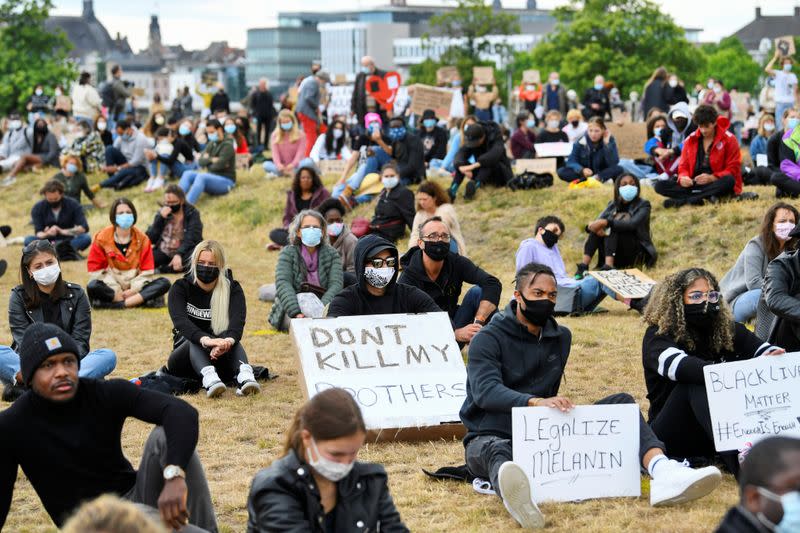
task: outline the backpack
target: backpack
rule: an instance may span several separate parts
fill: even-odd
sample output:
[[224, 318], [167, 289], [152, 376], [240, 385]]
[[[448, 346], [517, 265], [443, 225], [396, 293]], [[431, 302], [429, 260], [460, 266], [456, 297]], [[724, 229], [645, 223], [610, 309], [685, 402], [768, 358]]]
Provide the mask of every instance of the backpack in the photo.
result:
[[115, 96], [112, 82], [107, 81], [101, 84], [99, 92], [101, 99], [102, 106], [109, 108], [113, 108], [115, 101]]

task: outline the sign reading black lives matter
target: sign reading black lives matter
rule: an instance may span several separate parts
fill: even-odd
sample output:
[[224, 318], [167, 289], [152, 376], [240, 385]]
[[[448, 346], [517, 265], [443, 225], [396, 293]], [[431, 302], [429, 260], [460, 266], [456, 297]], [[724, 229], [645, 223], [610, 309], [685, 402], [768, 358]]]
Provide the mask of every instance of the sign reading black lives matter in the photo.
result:
[[774, 356], [762, 356], [748, 360], [705, 366], [703, 370], [711, 418], [715, 446], [717, 451], [739, 450], [747, 443], [754, 443], [763, 438], [776, 435], [800, 436], [800, 352]]
[[639, 407], [635, 404], [577, 406], [567, 413], [548, 407], [519, 407], [512, 410], [513, 459], [526, 473], [532, 486], [532, 496], [536, 502], [551, 501], [572, 501], [605, 497], [641, 496], [639, 457]]
[[291, 334], [297, 348], [306, 396], [310, 397], [330, 387], [341, 387], [351, 393], [361, 408], [368, 429], [419, 428], [452, 423], [460, 424], [459, 414], [466, 392], [466, 370], [447, 313], [354, 316], [319, 319], [295, 319], [291, 321]]

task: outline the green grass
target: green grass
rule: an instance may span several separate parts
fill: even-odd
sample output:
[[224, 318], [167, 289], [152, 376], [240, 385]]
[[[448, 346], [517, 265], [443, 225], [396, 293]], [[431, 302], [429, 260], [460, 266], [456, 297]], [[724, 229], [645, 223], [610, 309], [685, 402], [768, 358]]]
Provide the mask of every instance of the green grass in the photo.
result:
[[[280, 225], [288, 180], [270, 181], [240, 173], [237, 187], [226, 198], [203, 197], [199, 203], [207, 237], [223, 242], [234, 274], [246, 292], [249, 314], [243, 342], [252, 362], [267, 366], [281, 377], [265, 385], [261, 396], [238, 399], [229, 393], [215, 402], [200, 395], [185, 398], [202, 413], [198, 450], [206, 469], [222, 531], [245, 531], [247, 517], [246, 500], [253, 474], [279, 456], [288, 422], [303, 400], [292, 343], [287, 335], [273, 333], [266, 322], [269, 306], [256, 300], [257, 287], [273, 280], [277, 254], [264, 251], [269, 230]], [[609, 188], [569, 192], [561, 181], [549, 190], [512, 193], [507, 190], [482, 189], [474, 202], [467, 204], [460, 197], [456, 206], [472, 259], [502, 280], [504, 301], [511, 297], [515, 252], [519, 242], [532, 235], [534, 221], [546, 214], [559, 214], [568, 226], [560, 245], [569, 273], [580, 258], [585, 236], [581, 228], [599, 214], [612, 194]], [[389, 472], [392, 493], [406, 523], [413, 531], [478, 531], [514, 529], [515, 525], [497, 498], [477, 495], [468, 484], [429, 481], [420, 470], [463, 463], [463, 447], [459, 441], [368, 444], [360, 455], [363, 460], [382, 462]], [[771, 188], [751, 188], [763, 196], [761, 200], [667, 211], [651, 188], [642, 193], [653, 202], [652, 233], [660, 254], [659, 264], [647, 273], [657, 280], [682, 267], [703, 266], [720, 276], [731, 266], [747, 240], [755, 235], [762, 215], [775, 198]], [[628, 391], [638, 400], [643, 411], [647, 409], [640, 351], [643, 326], [638, 316], [618, 303], [606, 300], [602, 305], [611, 311], [602, 316], [560, 320], [573, 331], [573, 345], [561, 392], [577, 403], [590, 403], [610, 393]], [[737, 500], [734, 479], [726, 475], [722, 486], [708, 498], [674, 509], [654, 509], [647, 504], [648, 482], [643, 478], [643, 497], [542, 505], [550, 531], [701, 531], [713, 529], [729, 506]], [[166, 310], [95, 311], [92, 346], [114, 348], [120, 361], [112, 377], [131, 379], [163, 365], [171, 349], [171, 326]], [[0, 224], [12, 224], [16, 236], [30, 233], [29, 210], [49, 173], [23, 175], [13, 187], [1, 190]], [[6, 527], [10, 531], [35, 531], [55, 529], [21, 471]], [[136, 466], [150, 426], [133, 420], [124, 427], [123, 444], [127, 455]], [[144, 194], [140, 187], [123, 193], [134, 201], [139, 213], [138, 227], [145, 229], [155, 214], [160, 195]], [[18, 281], [19, 247], [0, 249], [0, 257], [9, 261], [9, 271], [0, 281], [0, 295], [7, 295]], [[64, 263], [65, 279], [85, 285], [87, 279], [84, 263]], [[108, 224], [108, 213], [93, 211], [88, 218], [93, 233]], [[6, 326], [0, 330], [0, 344], [12, 342]], [[0, 316], [7, 316], [7, 297], [0, 296]], [[104, 190], [99, 196], [107, 205], [114, 198], [112, 193]], [[355, 214], [368, 216], [374, 206], [361, 206]], [[71, 480], [63, 480], [67, 491]]]

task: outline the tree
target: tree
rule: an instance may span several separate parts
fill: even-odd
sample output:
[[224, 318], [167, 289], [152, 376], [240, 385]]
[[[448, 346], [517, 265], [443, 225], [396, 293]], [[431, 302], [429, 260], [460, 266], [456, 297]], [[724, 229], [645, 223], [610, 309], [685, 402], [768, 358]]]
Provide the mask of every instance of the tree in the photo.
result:
[[742, 92], [751, 92], [756, 90], [760, 77], [763, 72], [762, 68], [748, 53], [741, 42], [736, 37], [728, 37], [721, 40], [719, 44], [708, 44], [703, 46], [703, 51], [706, 55], [706, 63], [701, 80], [709, 78], [720, 79], [727, 89], [735, 87]]
[[[463, 38], [466, 43], [462, 46], [454, 47], [462, 54], [473, 60], [478, 60], [481, 54], [491, 51], [502, 53], [497, 44], [493, 47], [489, 41], [483, 38], [488, 35], [511, 35], [520, 33], [519, 21], [515, 15], [494, 11], [492, 7], [485, 4], [484, 0], [458, 0], [458, 6], [449, 12], [431, 17], [430, 22], [431, 27], [437, 29], [441, 35], [456, 38]], [[499, 47], [505, 46], [501, 43]]]
[[596, 75], [601, 74], [609, 81], [613, 81], [624, 96], [630, 91], [642, 93], [644, 83], [658, 66], [663, 66], [684, 80], [694, 80], [704, 64], [704, 55], [685, 39], [684, 31], [667, 15], [661, 12], [658, 6], [649, 0], [571, 0], [568, 5], [557, 8], [554, 12], [557, 22], [554, 31], [530, 52], [518, 54], [514, 64], [515, 79], [521, 79], [521, 72], [526, 69], [539, 69], [545, 78], [548, 71], [558, 71], [562, 82], [578, 91], [591, 86]]
[[77, 75], [76, 67], [68, 60], [68, 53], [72, 45], [62, 31], [46, 30], [45, 24], [52, 6], [52, 0], [3, 0], [0, 9], [0, 78], [3, 82], [0, 86], [0, 109], [3, 113], [11, 109], [21, 110], [36, 84], [41, 83], [51, 87], [57, 84], [69, 85]]

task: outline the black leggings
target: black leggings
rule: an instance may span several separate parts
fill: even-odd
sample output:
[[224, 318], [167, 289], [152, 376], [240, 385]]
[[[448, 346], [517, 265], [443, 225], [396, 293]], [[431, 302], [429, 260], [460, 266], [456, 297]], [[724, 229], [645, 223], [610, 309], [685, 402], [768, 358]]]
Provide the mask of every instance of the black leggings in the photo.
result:
[[781, 172], [771, 174], [770, 183], [776, 187], [778, 192], [794, 196], [800, 195], [800, 182], [794, 180], [790, 178], [785, 174]]
[[[506, 186], [509, 177], [503, 169], [498, 165], [491, 167], [480, 167], [473, 172], [473, 180], [482, 184], [491, 184], [500, 187]], [[453, 184], [460, 185], [466, 176], [457, 168], [453, 180]]]
[[249, 362], [241, 343], [237, 343], [226, 353], [214, 360], [209, 357], [210, 350], [189, 341], [185, 341], [174, 349], [168, 359], [167, 366], [169, 373], [176, 376], [197, 379], [202, 377], [200, 370], [207, 366], [214, 366], [221, 380], [226, 383], [234, 383], [241, 364]]
[[[624, 173], [624, 169], [618, 165], [614, 165], [595, 172], [599, 180], [603, 182], [610, 180], [615, 180], [616, 178]], [[559, 178], [569, 183], [575, 180], [579, 180], [583, 181], [586, 179], [584, 175], [571, 167], [565, 166], [558, 169], [557, 172]]]
[[672, 179], [659, 181], [655, 183], [655, 191], [660, 195], [679, 200], [689, 201], [690, 200], [706, 199], [712, 196], [721, 197], [733, 195], [735, 184], [735, 178], [730, 175], [725, 175], [713, 182], [705, 185], [696, 185], [687, 188], [680, 185], [677, 181]]
[[612, 231], [607, 237], [600, 237], [593, 233], [589, 233], [584, 246], [584, 254], [592, 258], [597, 251], [598, 255], [598, 265], [604, 265], [606, 257], [610, 256], [614, 257], [614, 267], [618, 269], [629, 268], [634, 266], [643, 264], [646, 254], [644, 249], [638, 241], [634, 232], [629, 232], [621, 233]]
[[[154, 247], [153, 250], [154, 263], [157, 271], [164, 273], [173, 273], [172, 269], [169, 266], [172, 260], [173, 256], [169, 256], [161, 251], [161, 250]], [[190, 262], [190, 254], [186, 256], [182, 256], [182, 269], [178, 272], [182, 273], [187, 270]]]
[[[704, 385], [677, 383], [658, 415], [650, 421], [650, 425], [656, 436], [664, 442], [667, 456], [679, 459], [694, 457], [712, 458], [715, 454], [713, 432], [706, 391]], [[719, 454], [729, 471], [738, 477], [739, 465], [737, 451], [728, 451]]]

